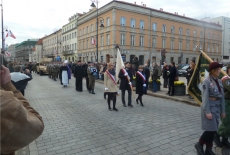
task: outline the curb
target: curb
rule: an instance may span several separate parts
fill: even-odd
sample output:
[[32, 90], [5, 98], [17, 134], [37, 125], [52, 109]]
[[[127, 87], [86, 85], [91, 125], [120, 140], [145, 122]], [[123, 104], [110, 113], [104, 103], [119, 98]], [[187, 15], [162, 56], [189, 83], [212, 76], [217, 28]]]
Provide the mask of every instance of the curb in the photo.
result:
[[[151, 93], [148, 89], [147, 95], [161, 98], [172, 100], [182, 102], [193, 106], [197, 106], [199, 107], [201, 106], [194, 101], [186, 100], [187, 99], [178, 98], [181, 96], [175, 97], [170, 97], [172, 96], [165, 95], [158, 93]], [[102, 84], [103, 84], [103, 81], [97, 80], [95, 81]]]

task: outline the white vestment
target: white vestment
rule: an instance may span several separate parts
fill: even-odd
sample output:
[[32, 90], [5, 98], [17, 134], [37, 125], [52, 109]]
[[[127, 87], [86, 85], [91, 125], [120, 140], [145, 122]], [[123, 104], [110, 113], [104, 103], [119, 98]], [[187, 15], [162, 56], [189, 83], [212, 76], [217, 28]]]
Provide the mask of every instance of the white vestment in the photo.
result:
[[68, 76], [68, 74], [66, 70], [63, 70], [62, 73], [62, 81], [63, 85], [67, 85], [66, 86], [68, 85], [68, 79], [69, 81]]

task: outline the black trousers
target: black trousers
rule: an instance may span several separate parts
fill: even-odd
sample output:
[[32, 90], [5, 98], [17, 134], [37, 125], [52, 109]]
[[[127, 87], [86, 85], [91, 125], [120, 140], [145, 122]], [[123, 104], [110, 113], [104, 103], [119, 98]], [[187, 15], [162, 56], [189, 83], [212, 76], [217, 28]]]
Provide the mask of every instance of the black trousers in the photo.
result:
[[90, 78], [86, 77], [86, 87], [88, 91], [89, 89], [89, 79]]
[[110, 102], [112, 99], [113, 103], [113, 108], [117, 108], [115, 107], [116, 105], [116, 98], [117, 92], [107, 92], [108, 96], [107, 103], [108, 101], [108, 108], [111, 108]]
[[212, 148], [214, 139], [214, 135], [218, 132], [214, 131], [204, 131], [201, 137], [200, 138], [199, 143], [203, 145], [204, 144], [206, 144], [207, 149], [208, 148]]
[[142, 99], [143, 94], [138, 94], [138, 96], [137, 100], [139, 100], [141, 104], [143, 104]]
[[[128, 105], [132, 105], [131, 95], [132, 91], [130, 90], [128, 90], [127, 89], [128, 93]], [[121, 98], [122, 96], [122, 103], [125, 104], [126, 104], [125, 99], [125, 92], [126, 90], [123, 90], [122, 90], [121, 94], [122, 92]]]
[[171, 95], [169, 94], [174, 95], [174, 80], [169, 80], [169, 88], [168, 86], [169, 89], [168, 94]]

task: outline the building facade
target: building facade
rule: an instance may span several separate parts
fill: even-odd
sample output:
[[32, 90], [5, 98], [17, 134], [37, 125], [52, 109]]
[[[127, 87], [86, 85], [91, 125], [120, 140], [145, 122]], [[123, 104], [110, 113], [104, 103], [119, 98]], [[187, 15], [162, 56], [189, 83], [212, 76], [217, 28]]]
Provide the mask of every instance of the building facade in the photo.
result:
[[15, 52], [16, 50], [15, 58], [17, 62], [22, 62], [22, 63], [31, 61], [30, 59], [32, 54], [32, 50], [37, 42], [39, 40], [37, 39], [29, 39], [20, 43], [15, 46]]
[[43, 59], [42, 60], [43, 56], [43, 49], [42, 51], [43, 47], [43, 38], [42, 38], [40, 39], [39, 39], [35, 46], [34, 59], [35, 62], [41, 62]]
[[62, 43], [63, 55], [63, 60], [66, 60], [74, 62], [74, 61], [78, 59], [77, 48], [77, 20], [80, 15], [81, 17], [81, 14], [77, 13], [69, 18], [69, 20], [68, 24], [64, 25], [62, 28], [62, 37], [63, 45]]
[[63, 58], [62, 51], [62, 29], [60, 29], [56, 31], [47, 36], [43, 37], [42, 42], [43, 47], [42, 48], [42, 58], [52, 58], [53, 61], [62, 61], [62, 56]]
[[204, 20], [208, 22], [211, 22], [216, 23], [222, 25], [222, 52], [221, 54], [223, 63], [224, 62], [228, 62], [229, 64], [230, 60], [230, 18], [228, 17], [220, 16], [222, 17], [210, 18], [205, 18]]
[[[181, 16], [181, 15], [166, 12], [162, 9], [158, 10], [146, 7], [146, 5], [133, 4], [119, 1], [112, 1], [98, 10], [99, 22], [99, 25], [103, 22], [104, 28], [98, 27], [98, 40], [96, 40], [96, 44], [98, 43], [99, 50], [98, 51], [99, 55], [98, 62], [115, 62], [117, 52], [115, 48], [117, 44], [120, 48], [120, 50], [124, 61], [130, 61], [135, 57], [139, 57], [140, 64], [144, 64], [149, 58], [151, 62], [161, 63], [161, 49], [166, 49], [166, 62], [174, 61], [176, 63], [188, 63], [193, 57], [197, 57], [199, 54], [196, 50], [196, 45], [201, 46], [206, 53], [215, 61], [221, 61], [221, 52], [222, 48], [221, 46], [222, 30], [221, 25], [202, 21], [186, 17], [185, 15]], [[78, 18], [78, 53], [82, 56], [79, 58], [85, 62], [96, 60], [96, 46], [92, 44], [92, 38], [96, 38], [96, 33], [97, 25], [96, 21], [97, 11], [93, 10]]]
[[15, 61], [15, 57], [16, 53], [15, 55], [16, 51], [16, 50], [15, 46], [18, 44], [10, 44], [12, 45], [8, 46], [8, 53], [9, 51], [11, 53], [11, 57], [7, 57], [7, 61]]

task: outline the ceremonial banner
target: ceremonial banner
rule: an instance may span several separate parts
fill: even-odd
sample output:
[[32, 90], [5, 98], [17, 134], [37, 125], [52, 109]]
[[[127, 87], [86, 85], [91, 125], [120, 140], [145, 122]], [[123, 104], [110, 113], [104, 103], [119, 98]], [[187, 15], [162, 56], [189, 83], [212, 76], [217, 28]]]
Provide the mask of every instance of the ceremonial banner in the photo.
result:
[[124, 68], [125, 66], [122, 58], [118, 47], [117, 52], [116, 66], [116, 79], [115, 79], [117, 83], [119, 79], [118, 77], [120, 70]]
[[[200, 51], [201, 54], [199, 56], [197, 62], [196, 60], [196, 65], [194, 71], [187, 88], [188, 93], [194, 98], [196, 102], [200, 105], [202, 104], [202, 94], [201, 90], [202, 86], [201, 86], [204, 79], [209, 76], [208, 67], [209, 69], [209, 64], [214, 61], [207, 55], [207, 54], [202, 51]], [[222, 69], [221, 71], [221, 77], [227, 75]]]

